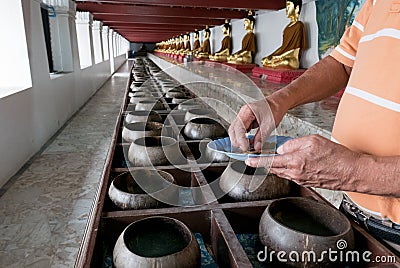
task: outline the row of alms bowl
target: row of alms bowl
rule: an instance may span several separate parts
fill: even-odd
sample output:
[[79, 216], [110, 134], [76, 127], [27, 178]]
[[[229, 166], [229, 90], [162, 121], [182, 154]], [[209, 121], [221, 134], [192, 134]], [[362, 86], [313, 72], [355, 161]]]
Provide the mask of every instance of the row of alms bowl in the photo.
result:
[[[332, 208], [314, 201], [302, 198], [285, 198], [271, 202], [263, 214], [259, 226], [259, 234], [261, 242], [270, 249], [277, 251], [283, 250], [287, 252], [294, 249], [312, 250], [317, 253], [336, 247], [339, 239], [347, 241], [348, 249], [352, 249], [354, 245], [354, 238], [350, 224], [344, 216]], [[118, 239], [113, 251], [113, 259], [115, 267], [130, 267], [134, 266], [147, 267], [157, 266], [174, 267], [194, 267], [200, 265], [200, 251], [199, 246], [191, 231], [181, 222], [175, 219], [166, 217], [151, 217], [134, 222], [125, 229]], [[153, 170], [136, 170], [131, 173], [127, 172], [117, 177], [112, 183], [109, 190], [110, 198], [120, 207], [124, 209], [150, 208], [159, 206], [159, 199], [165, 200], [166, 196], [171, 200], [177, 197], [176, 187], [170, 187], [175, 183], [172, 175], [166, 172]], [[268, 175], [264, 169], [255, 169], [247, 167], [243, 162], [236, 161], [229, 164], [221, 176], [219, 183], [220, 188], [235, 200], [243, 201], [280, 198], [290, 193], [290, 182], [272, 175]], [[157, 131], [162, 123], [150, 122], [146, 119], [135, 126], [145, 131]], [[158, 144], [164, 137], [141, 137], [138, 142], [152, 147], [154, 142]], [[251, 193], [248, 190], [250, 182], [255, 177], [263, 178], [261, 186]], [[146, 114], [153, 117], [156, 121], [160, 119], [155, 112], [137, 111], [130, 117], [142, 117]], [[290, 266], [305, 267], [317, 267], [322, 263], [315, 263], [293, 262]], [[186, 119], [189, 123], [205, 118]], [[325, 258], [322, 264], [334, 266]], [[166, 146], [177, 144], [176, 140], [171, 143], [169, 138]], [[300, 224], [294, 223], [296, 219], [302, 219]], [[330, 221], [340, 217], [340, 221]]]

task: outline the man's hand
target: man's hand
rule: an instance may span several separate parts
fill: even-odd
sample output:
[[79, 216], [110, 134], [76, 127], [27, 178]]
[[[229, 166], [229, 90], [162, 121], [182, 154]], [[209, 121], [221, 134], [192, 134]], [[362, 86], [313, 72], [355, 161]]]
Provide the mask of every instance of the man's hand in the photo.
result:
[[266, 140], [275, 128], [277, 124], [279, 124], [287, 110], [287, 109], [279, 107], [272, 102], [265, 99], [263, 99], [243, 106], [229, 128], [228, 132], [233, 146], [239, 148], [243, 151], [249, 150], [249, 141], [246, 139], [245, 134], [252, 129], [258, 128], [254, 140], [254, 150], [259, 151], [262, 149], [262, 145]]
[[357, 186], [351, 182], [351, 178], [356, 168], [356, 161], [360, 158], [361, 154], [352, 151], [343, 146], [330, 141], [318, 135], [309, 136], [298, 138], [288, 141], [279, 147], [277, 151], [280, 155], [273, 157], [249, 158], [246, 160], [246, 164], [253, 167], [267, 167], [271, 166], [270, 172], [275, 174], [280, 177], [292, 180], [301, 185], [308, 187], [312, 187], [325, 188], [335, 190], [355, 191]]

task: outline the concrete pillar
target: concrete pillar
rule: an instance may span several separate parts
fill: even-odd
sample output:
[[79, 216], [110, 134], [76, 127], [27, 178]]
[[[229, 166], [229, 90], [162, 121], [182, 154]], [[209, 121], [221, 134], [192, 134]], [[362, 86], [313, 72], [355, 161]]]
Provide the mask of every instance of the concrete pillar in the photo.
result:
[[99, 63], [103, 61], [103, 55], [102, 36], [102, 22], [100, 21], [93, 21], [93, 27], [92, 31], [93, 37], [93, 44], [94, 56], [94, 60], [95, 64]]
[[115, 69], [114, 60], [115, 55], [114, 52], [114, 38], [115, 34], [114, 30], [110, 29], [109, 30], [109, 55], [110, 61], [111, 73], [114, 73]]
[[47, 0], [42, 1], [54, 10], [53, 14], [49, 18], [51, 33], [51, 43], [53, 60], [54, 70], [62, 72], [72, 72], [74, 69], [72, 49], [72, 38], [70, 28], [74, 22], [76, 11], [76, 4], [71, 0]]
[[103, 26], [102, 29], [102, 38], [103, 52], [104, 60], [109, 60], [109, 27], [107, 26]]
[[93, 20], [93, 15], [88, 12], [76, 12], [76, 24], [78, 44], [80, 63], [82, 69], [89, 66], [93, 65], [94, 61], [93, 44], [92, 28]]

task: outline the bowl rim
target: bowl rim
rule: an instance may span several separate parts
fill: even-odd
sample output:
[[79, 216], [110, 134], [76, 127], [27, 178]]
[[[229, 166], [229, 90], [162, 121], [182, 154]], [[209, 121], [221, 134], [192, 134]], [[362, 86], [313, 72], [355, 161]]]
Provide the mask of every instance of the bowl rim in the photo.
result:
[[[124, 172], [120, 174], [112, 180], [109, 190], [109, 192], [112, 186], [116, 191], [117, 191], [122, 194], [128, 196], [132, 196], [132, 197], [136, 196], [140, 197], [147, 196], [150, 198], [154, 198], [149, 194], [145, 192], [146, 193], [132, 193], [126, 192], [117, 187], [114, 182], [117, 179], [119, 179], [124, 176], [130, 175], [135, 182], [137, 184], [131, 172], [140, 171], [144, 171], [142, 170], [149, 171], [154, 171], [160, 174], [161, 177], [168, 183], [168, 186], [159, 190], [150, 194], [155, 194], [161, 191], [163, 191], [172, 185], [176, 184], [176, 181], [172, 174], [169, 173], [165, 171], [160, 170], [156, 170], [141, 168], [143, 169], [138, 169], [125, 172]], [[167, 178], [172, 179], [172, 181], [164, 178]], [[166, 177], [162, 176], [163, 173]], [[141, 188], [139, 184], [138, 186]]]
[[[300, 234], [305, 234], [310, 237], [317, 238], [340, 238], [342, 235], [347, 233], [352, 230], [352, 227], [350, 222], [347, 217], [342, 214], [341, 212], [334, 208], [326, 204], [317, 201], [313, 199], [311, 199], [304, 197], [283, 197], [285, 198], [280, 198], [272, 201], [267, 207], [266, 209], [265, 209], [269, 217], [273, 222], [282, 227], [293, 232]], [[272, 206], [280, 202], [291, 201], [297, 201], [295, 200], [299, 200], [302, 202], [308, 202], [311, 204], [313, 201], [315, 206], [323, 206], [337, 214], [338, 214], [338, 216], [342, 218], [344, 223], [346, 226], [344, 231], [338, 234], [334, 235], [324, 235], [326, 236], [312, 234], [300, 231], [289, 227], [276, 220], [271, 214], [270, 210], [271, 206], [272, 204]]]
[[[191, 230], [181, 221], [175, 218], [164, 216], [149, 216], [151, 217], [146, 217], [135, 221], [128, 225], [124, 230], [122, 234], [123, 237], [122, 237], [124, 245], [130, 254], [132, 254], [141, 258], [150, 259], [160, 259], [174, 256], [179, 254], [183, 252], [189, 248], [195, 239], [195, 243], [198, 243], [197, 242]], [[136, 223], [149, 220], [150, 220], [154, 219], [169, 220], [177, 224], [184, 229], [185, 233], [189, 234], [190, 239], [185, 247], [181, 250], [177, 252], [168, 255], [156, 257], [146, 257], [133, 252], [126, 246], [125, 237], [126, 230]]]
[[[138, 144], [138, 142], [143, 140], [147, 138], [150, 139], [157, 139], [164, 140], [162, 139], [169, 140], [167, 141], [172, 143], [168, 144], [159, 146], [153, 146], [155, 147], [159, 147], [172, 146], [177, 144], [179, 142], [174, 138], [166, 136], [145, 136], [140, 138], [139, 138], [134, 141], [133, 144], [138, 145], [136, 146], [149, 147], [144, 145]], [[149, 148], [151, 148], [150, 146]]]

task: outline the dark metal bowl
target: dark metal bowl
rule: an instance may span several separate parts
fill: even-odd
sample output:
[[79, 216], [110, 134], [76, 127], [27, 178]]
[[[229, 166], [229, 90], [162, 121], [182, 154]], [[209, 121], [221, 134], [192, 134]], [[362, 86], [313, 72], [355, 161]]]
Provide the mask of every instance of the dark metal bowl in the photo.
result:
[[259, 233], [261, 242], [267, 247], [269, 251], [274, 250], [276, 252], [283, 251], [289, 254], [292, 250], [299, 253], [312, 251], [318, 260], [322, 256], [321, 260], [317, 262], [313, 262], [308, 260], [297, 262], [289, 262], [284, 264], [294, 267], [338, 267], [341, 263], [335, 263], [330, 260], [328, 254], [323, 255], [322, 252], [331, 250], [339, 252], [340, 250], [344, 254], [348, 251], [354, 249], [354, 237], [352, 228], [348, 219], [336, 209], [325, 204], [310, 199], [299, 197], [291, 197], [273, 201], [266, 209], [261, 218], [259, 226]]
[[199, 267], [201, 258], [200, 249], [196, 239], [191, 231], [180, 221], [172, 218], [159, 216], [155, 217], [151, 217], [139, 220], [129, 225], [122, 233], [119, 237], [114, 248], [113, 255], [114, 265], [119, 268], [127, 267], [181, 267], [186, 268]]

